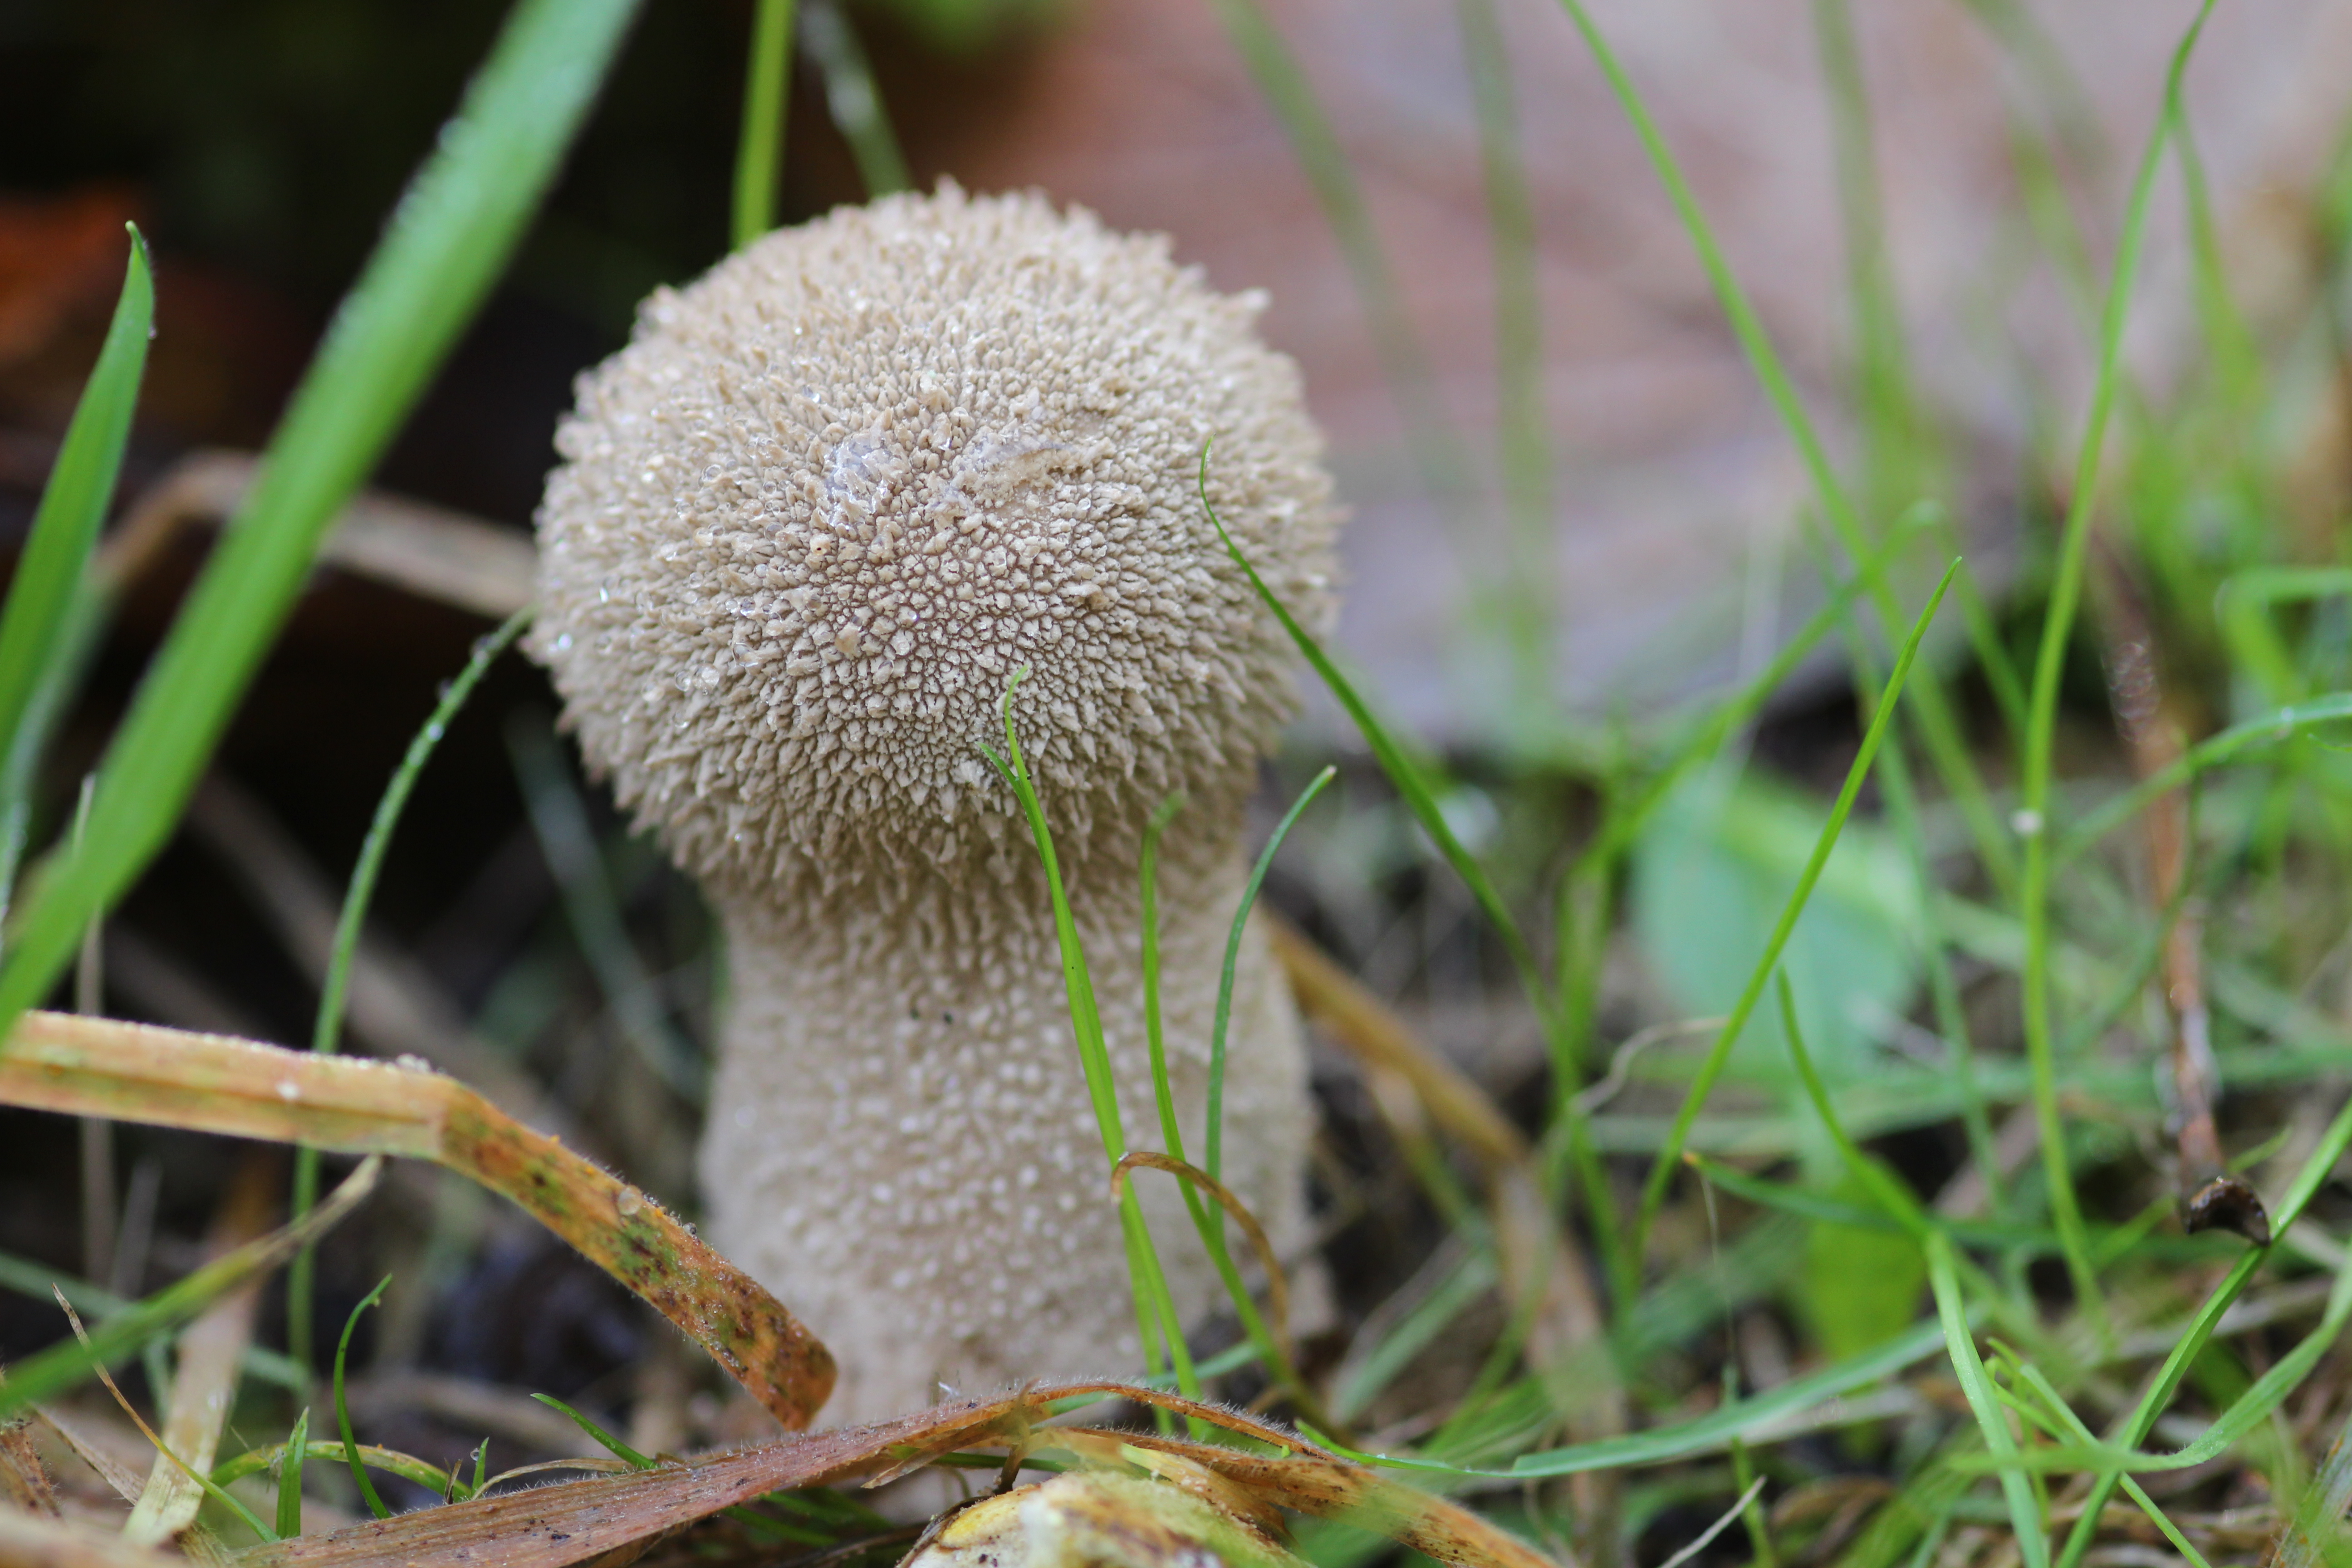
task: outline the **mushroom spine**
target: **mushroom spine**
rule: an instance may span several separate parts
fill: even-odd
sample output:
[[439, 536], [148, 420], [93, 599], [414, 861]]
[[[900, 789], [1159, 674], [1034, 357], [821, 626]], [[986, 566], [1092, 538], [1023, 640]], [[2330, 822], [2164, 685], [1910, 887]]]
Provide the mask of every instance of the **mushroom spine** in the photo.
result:
[[[581, 379], [539, 516], [541, 616], [532, 636], [588, 763], [705, 889], [726, 934], [730, 984], [700, 1165], [713, 1239], [803, 1315], [842, 1363], [833, 1420], [871, 1419], [929, 1402], [940, 1382], [971, 1388], [1035, 1375], [1130, 1370], [1139, 1363], [1118, 1219], [1070, 1030], [1046, 887], [1016, 803], [985, 759], [1012, 671], [1026, 665], [1013, 708], [1089, 955], [1129, 1142], [1160, 1143], [1144, 1044], [1136, 862], [1149, 816], [1173, 791], [1189, 800], [1161, 842], [1162, 996], [1171, 1071], [1188, 1144], [1201, 1135], [1210, 1026], [1226, 929], [1244, 882], [1243, 813], [1259, 759], [1293, 708], [1288, 642], [1217, 540], [1194, 488], [1201, 450], [1214, 439], [1210, 500], [1271, 588], [1311, 626], [1328, 623], [1336, 510], [1294, 365], [1256, 338], [1257, 295], [1223, 296], [1172, 261], [1164, 237], [1123, 236], [1033, 195], [973, 198], [948, 184], [775, 233], [643, 306], [630, 345]], [[1301, 1242], [1310, 1106], [1298, 1022], [1260, 937], [1242, 950], [1227, 1053], [1225, 1176], [1286, 1251]], [[1196, 1321], [1222, 1294], [1170, 1182], [1142, 1188], [1178, 1310]]]

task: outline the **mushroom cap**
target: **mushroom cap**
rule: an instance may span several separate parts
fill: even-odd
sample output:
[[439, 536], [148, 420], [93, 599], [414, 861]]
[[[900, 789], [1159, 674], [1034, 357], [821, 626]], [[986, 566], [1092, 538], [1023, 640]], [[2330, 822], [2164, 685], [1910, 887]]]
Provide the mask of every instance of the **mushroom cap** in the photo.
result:
[[1013, 708], [1023, 749], [1058, 832], [1076, 853], [1104, 822], [1133, 825], [1171, 790], [1232, 795], [1292, 708], [1289, 642], [1218, 541], [1197, 490], [1204, 445], [1217, 514], [1269, 585], [1310, 627], [1328, 623], [1335, 510], [1295, 365], [1255, 336], [1262, 295], [1221, 296], [1171, 259], [1165, 237], [1122, 236], [1033, 194], [974, 198], [946, 184], [767, 236], [686, 288], [649, 298], [628, 347], [582, 377], [538, 520], [542, 562], [533, 650], [550, 668], [588, 761], [685, 866], [723, 888], [861, 879], [898, 865], [950, 862], [1001, 846], [1017, 808], [980, 749], [1003, 744], [1000, 703], [1014, 670], [1026, 667]]

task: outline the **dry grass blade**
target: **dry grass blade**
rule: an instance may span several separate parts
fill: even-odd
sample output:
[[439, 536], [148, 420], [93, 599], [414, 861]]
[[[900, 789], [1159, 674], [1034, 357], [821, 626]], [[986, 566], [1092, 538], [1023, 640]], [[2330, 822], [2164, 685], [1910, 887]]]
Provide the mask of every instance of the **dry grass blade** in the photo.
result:
[[[525, 535], [478, 519], [376, 491], [362, 491], [348, 503], [320, 552], [320, 562], [498, 621], [512, 614], [532, 597], [536, 553]], [[209, 449], [188, 454], [143, 491], [99, 553], [100, 578], [119, 588], [142, 573], [185, 526], [215, 524], [236, 512], [251, 487], [258, 459], [249, 453]]]
[[504, 1568], [556, 1568], [633, 1545], [773, 1491], [820, 1486], [865, 1475], [890, 1461], [897, 1450], [964, 1431], [982, 1402], [968, 1401], [874, 1426], [830, 1430], [647, 1469], [557, 1484], [362, 1523], [331, 1533], [266, 1544], [241, 1554], [237, 1562], [254, 1568], [280, 1564], [390, 1565], [394, 1563], [474, 1568], [493, 1559]]
[[[823, 1432], [641, 1470], [457, 1504], [255, 1548], [237, 1558], [249, 1568], [300, 1563], [369, 1568], [397, 1563], [458, 1567], [486, 1562], [489, 1542], [502, 1568], [557, 1568], [626, 1548], [767, 1493], [861, 1479], [877, 1485], [961, 1447], [997, 1447], [1020, 1455], [1047, 1447], [1124, 1465], [1135, 1451], [1177, 1457], [1238, 1486], [1258, 1505], [1286, 1508], [1379, 1531], [1442, 1562], [1465, 1568], [1553, 1568], [1540, 1554], [1458, 1506], [1317, 1449], [1279, 1427], [1234, 1411], [1115, 1382], [1035, 1386], [989, 1399], [962, 1399], [884, 1423]], [[1084, 1395], [1122, 1396], [1202, 1418], [1285, 1451], [1268, 1456], [1118, 1430], [1038, 1427], [1059, 1401]]]
[[1465, 1144], [1481, 1164], [1494, 1170], [1526, 1163], [1529, 1151], [1525, 1138], [1477, 1085], [1451, 1063], [1429, 1050], [1387, 1005], [1321, 952], [1310, 940], [1279, 919], [1267, 920], [1271, 945], [1303, 1012], [1325, 1025], [1338, 1043], [1364, 1064], [1391, 1069], [1409, 1082], [1433, 1121]]
[[[373, 1159], [362, 1163], [320, 1205], [300, 1219], [208, 1262], [157, 1293], [110, 1316], [93, 1334], [84, 1333], [69, 1302], [53, 1282], [51, 1290], [65, 1309], [81, 1343], [58, 1343], [16, 1363], [0, 1392], [0, 1416], [36, 1405], [82, 1381], [94, 1370], [103, 1379], [105, 1363], [140, 1349], [192, 1319], [220, 1298], [261, 1277], [328, 1232], [373, 1192], [382, 1163]], [[5, 1075], [0, 1075], [0, 1103], [6, 1103]], [[0, 1059], [15, 1067], [15, 1058], [0, 1052]]]
[[[1295, 929], [1270, 920], [1271, 944], [1304, 1013], [1324, 1025], [1333, 1037], [1370, 1072], [1391, 1074], [1408, 1086], [1430, 1119], [1463, 1144], [1487, 1172], [1501, 1268], [1507, 1291], [1519, 1310], [1528, 1314], [1528, 1349], [1536, 1372], [1561, 1365], [1577, 1348], [1597, 1343], [1603, 1329], [1601, 1311], [1570, 1237], [1551, 1218], [1528, 1142], [1478, 1085], [1424, 1044], [1391, 1009]], [[1575, 1429], [1581, 1439], [1611, 1436], [1623, 1428], [1622, 1393], [1610, 1387], [1580, 1417]], [[1601, 1358], [1587, 1357], [1594, 1369], [1606, 1368]]]
[[1296, 1356], [1290, 1337], [1289, 1294], [1286, 1276], [1261, 1224], [1236, 1194], [1202, 1170], [1171, 1155], [1152, 1151], [1130, 1151], [1120, 1157], [1112, 1170], [1111, 1187], [1114, 1202], [1122, 1194], [1130, 1171], [1138, 1166], [1165, 1172], [1194, 1185], [1213, 1198], [1243, 1230], [1266, 1275], [1270, 1313], [1275, 1336], [1286, 1355]]
[[[260, 1282], [257, 1279], [217, 1299], [181, 1333], [168, 1414], [161, 1434], [164, 1447], [191, 1470], [208, 1473], [217, 1455], [222, 1430], [233, 1406], [243, 1355], [251, 1340]], [[123, 1533], [136, 1543], [160, 1545], [193, 1523], [205, 1496], [200, 1485], [173, 1459], [160, 1453]], [[276, 1162], [251, 1159], [241, 1167], [215, 1227], [210, 1249], [218, 1257], [268, 1232]]]
[[1082, 1429], [1056, 1429], [1039, 1437], [1090, 1458], [1115, 1458], [1120, 1447], [1178, 1455], [1242, 1487], [1260, 1501], [1374, 1531], [1443, 1563], [1467, 1568], [1555, 1568], [1549, 1559], [1493, 1524], [1460, 1506], [1363, 1467], [1316, 1450], [1269, 1457], [1156, 1436]]
[[831, 1353], [772, 1296], [641, 1193], [549, 1137], [518, 1124], [466, 1085], [424, 1069], [291, 1051], [243, 1040], [104, 1019], [26, 1013], [0, 1059], [0, 1103], [316, 1147], [341, 1153], [395, 1155], [432, 1161], [509, 1196], [684, 1330], [787, 1427], [805, 1426], [830, 1392], [835, 1375]]
[[0, 1510], [11, 1510], [56, 1518], [59, 1512], [55, 1486], [32, 1441], [28, 1419], [22, 1415], [0, 1422]]
[[181, 1559], [138, 1545], [119, 1535], [75, 1521], [40, 1517], [0, 1508], [0, 1568], [154, 1568]]

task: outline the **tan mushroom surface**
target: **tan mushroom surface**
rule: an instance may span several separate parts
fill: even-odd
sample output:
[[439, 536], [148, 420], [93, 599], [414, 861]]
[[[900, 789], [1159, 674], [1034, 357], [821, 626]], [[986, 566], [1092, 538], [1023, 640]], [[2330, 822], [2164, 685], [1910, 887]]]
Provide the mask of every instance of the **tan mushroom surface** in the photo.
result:
[[[533, 635], [588, 763], [704, 888], [725, 926], [730, 984], [700, 1167], [713, 1239], [805, 1317], [843, 1365], [829, 1420], [867, 1420], [929, 1401], [940, 1382], [970, 1388], [1036, 1374], [1134, 1370], [1140, 1363], [1118, 1220], [1068, 1021], [1046, 888], [1015, 801], [987, 763], [1009, 679], [1025, 667], [1013, 706], [1086, 938], [1129, 1142], [1158, 1147], [1141, 1016], [1137, 862], [1146, 819], [1174, 791], [1188, 800], [1164, 841], [1161, 894], [1167, 1048], [1187, 1139], [1198, 1140], [1223, 938], [1243, 883], [1243, 809], [1260, 758], [1292, 709], [1291, 648], [1220, 545], [1194, 488], [1203, 444], [1215, 443], [1208, 491], [1240, 547], [1309, 625], [1328, 624], [1335, 510], [1294, 366], [1256, 338], [1261, 297], [1215, 294], [1158, 238], [1122, 236], [1034, 195], [973, 198], [954, 188], [889, 199], [772, 236], [644, 305], [632, 343], [582, 380], [540, 514], [541, 617]], [[1297, 1020], [1255, 932], [1243, 950], [1229, 1050], [1226, 1175], [1284, 1250], [1301, 1241], [1309, 1105]], [[1167, 1178], [1144, 1178], [1145, 1205], [1181, 1312], [1197, 1321], [1221, 1294]]]

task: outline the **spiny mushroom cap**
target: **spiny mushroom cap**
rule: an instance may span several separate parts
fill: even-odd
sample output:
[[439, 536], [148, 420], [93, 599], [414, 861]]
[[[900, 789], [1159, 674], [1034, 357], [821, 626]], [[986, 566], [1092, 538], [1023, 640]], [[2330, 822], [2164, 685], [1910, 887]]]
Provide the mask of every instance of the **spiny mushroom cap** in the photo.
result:
[[1202, 447], [1213, 440], [1207, 489], [1221, 519], [1274, 591], [1312, 626], [1327, 620], [1334, 510], [1294, 365], [1255, 338], [1259, 296], [1222, 297], [1171, 260], [1165, 237], [1123, 236], [1033, 195], [973, 198], [946, 184], [768, 236], [684, 289], [653, 295], [626, 349], [582, 378], [539, 518], [542, 561], [534, 650], [550, 666], [586, 756], [688, 868], [726, 887], [861, 879], [896, 865], [957, 860], [1001, 843], [1017, 808], [979, 748], [1003, 745], [1000, 703], [1014, 669], [1028, 667], [1013, 705], [1022, 745], [1058, 831], [1078, 851], [1096, 823], [1133, 824], [1171, 789], [1226, 796], [1290, 710], [1289, 643], [1219, 542], [1196, 489]]

